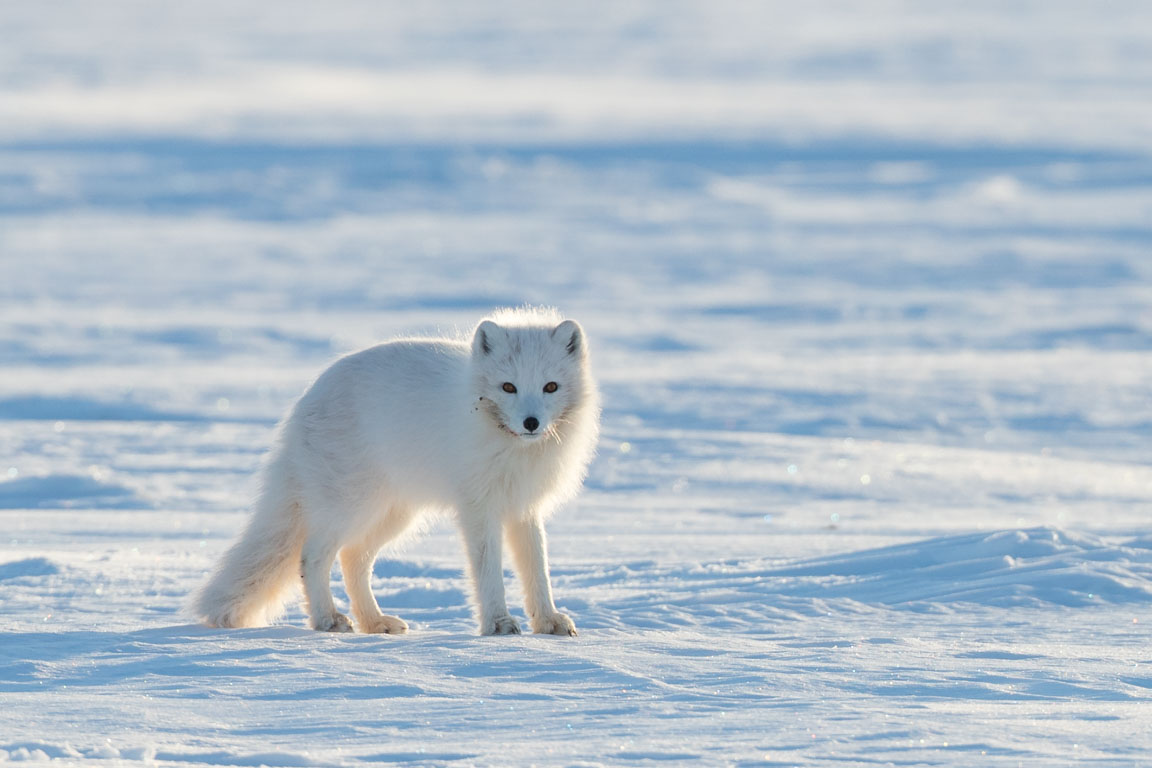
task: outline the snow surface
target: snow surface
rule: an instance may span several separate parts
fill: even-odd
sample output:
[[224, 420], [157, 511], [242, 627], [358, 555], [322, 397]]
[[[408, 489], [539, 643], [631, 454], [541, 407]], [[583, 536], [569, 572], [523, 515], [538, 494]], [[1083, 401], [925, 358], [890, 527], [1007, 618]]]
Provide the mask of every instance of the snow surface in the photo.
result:
[[[634, 765], [691, 761], [738, 765], [1141, 765], [1152, 755], [1152, 462], [1152, 90], [1152, 7], [1143, 2], [805, 3], [358, 4], [82, 2], [0, 4], [0, 738], [0, 760], [175, 765]], [[375, 565], [374, 589], [384, 607], [413, 624], [407, 637], [310, 633], [297, 607], [275, 628], [222, 632], [188, 624], [178, 607], [239, 528], [276, 420], [333, 357], [395, 334], [465, 330], [494, 305], [552, 303], [587, 326], [605, 398], [604, 437], [585, 492], [549, 525], [556, 596], [580, 627], [580, 638], [474, 636], [458, 540], [447, 522]]]

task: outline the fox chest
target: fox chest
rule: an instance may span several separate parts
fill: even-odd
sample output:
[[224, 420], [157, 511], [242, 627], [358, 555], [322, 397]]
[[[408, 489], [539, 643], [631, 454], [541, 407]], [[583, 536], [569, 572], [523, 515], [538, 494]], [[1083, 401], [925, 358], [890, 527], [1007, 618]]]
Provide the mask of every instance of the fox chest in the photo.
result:
[[465, 495], [485, 506], [499, 510], [507, 514], [521, 514], [536, 508], [548, 499], [554, 491], [559, 473], [556, 458], [544, 453], [540, 455], [493, 456], [485, 466], [477, 466], [468, 479]]

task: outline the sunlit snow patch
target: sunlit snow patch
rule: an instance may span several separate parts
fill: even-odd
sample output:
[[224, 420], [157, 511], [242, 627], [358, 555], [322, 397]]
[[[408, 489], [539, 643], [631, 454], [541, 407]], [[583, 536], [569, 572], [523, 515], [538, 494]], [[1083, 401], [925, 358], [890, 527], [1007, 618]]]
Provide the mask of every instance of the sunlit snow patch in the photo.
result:
[[1152, 602], [1152, 553], [1143, 542], [1133, 541], [1130, 546], [1113, 544], [1092, 535], [1045, 528], [941, 537], [883, 548], [808, 560], [764, 574], [779, 578], [778, 590], [786, 595], [852, 599], [856, 601], [917, 608], [956, 603], [973, 603], [992, 606], [1041, 605], [1081, 606], [1099, 602], [1115, 603]]
[[[1146, 538], [1115, 544], [1091, 535], [1044, 528], [937, 537], [898, 545], [783, 563], [749, 560], [710, 562], [693, 566], [665, 567], [649, 562], [635, 562], [613, 569], [584, 574], [559, 572], [558, 589], [571, 607], [580, 611], [584, 627], [661, 628], [707, 625], [716, 629], [826, 615], [836, 612], [861, 613], [894, 608], [922, 612], [961, 612], [989, 607], [1082, 607], [1097, 604], [1152, 604], [1152, 541]], [[593, 596], [585, 605], [581, 595]]]

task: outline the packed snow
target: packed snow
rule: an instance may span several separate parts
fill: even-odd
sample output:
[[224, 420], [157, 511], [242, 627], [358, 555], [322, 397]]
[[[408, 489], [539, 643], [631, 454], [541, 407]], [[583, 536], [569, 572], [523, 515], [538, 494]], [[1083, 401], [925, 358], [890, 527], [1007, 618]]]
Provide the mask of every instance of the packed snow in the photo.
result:
[[[1152, 8], [1145, 3], [596, 3], [544, 8], [513, 3], [325, 4], [68, 2], [0, 5], [0, 676], [0, 761], [164, 765], [640, 765], [666, 761], [740, 765], [1141, 765], [1152, 752], [1152, 461], [1152, 91]], [[448, 519], [376, 562], [372, 587], [383, 608], [412, 624], [408, 636], [312, 633], [298, 604], [271, 628], [217, 631], [191, 623], [180, 607], [242, 526], [276, 423], [313, 378], [338, 356], [399, 334], [463, 334], [496, 306], [551, 305], [584, 324], [604, 398], [603, 436], [584, 493], [549, 522], [556, 604], [576, 620], [579, 637], [477, 637], [459, 540]], [[523, 618], [518, 585], [508, 573], [512, 613]]]

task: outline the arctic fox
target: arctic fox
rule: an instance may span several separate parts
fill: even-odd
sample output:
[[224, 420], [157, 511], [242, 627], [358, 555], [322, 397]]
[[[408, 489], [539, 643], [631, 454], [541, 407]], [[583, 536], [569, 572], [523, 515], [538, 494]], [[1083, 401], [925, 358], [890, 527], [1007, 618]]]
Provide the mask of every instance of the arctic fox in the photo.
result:
[[453, 509], [467, 550], [480, 634], [518, 634], [521, 629], [506, 607], [501, 544], [506, 536], [522, 585], [533, 632], [575, 636], [573, 620], [556, 610], [550, 584], [543, 521], [558, 504], [578, 492], [595, 447], [599, 426], [599, 395], [590, 373], [585, 333], [575, 321], [561, 319], [552, 309], [501, 310], [475, 327], [470, 342], [445, 339], [407, 339], [388, 342], [345, 357], [328, 368], [299, 400], [282, 425], [264, 471], [262, 489], [246, 529], [190, 604], [197, 619], [216, 627], [258, 626], [277, 616], [289, 591], [302, 578], [311, 626], [316, 630], [352, 632], [348, 617], [337, 611], [330, 588], [330, 570], [338, 553], [356, 627], [366, 633], [404, 633], [408, 627], [402, 619], [382, 613], [370, 588], [371, 567], [379, 550], [429, 512]]

